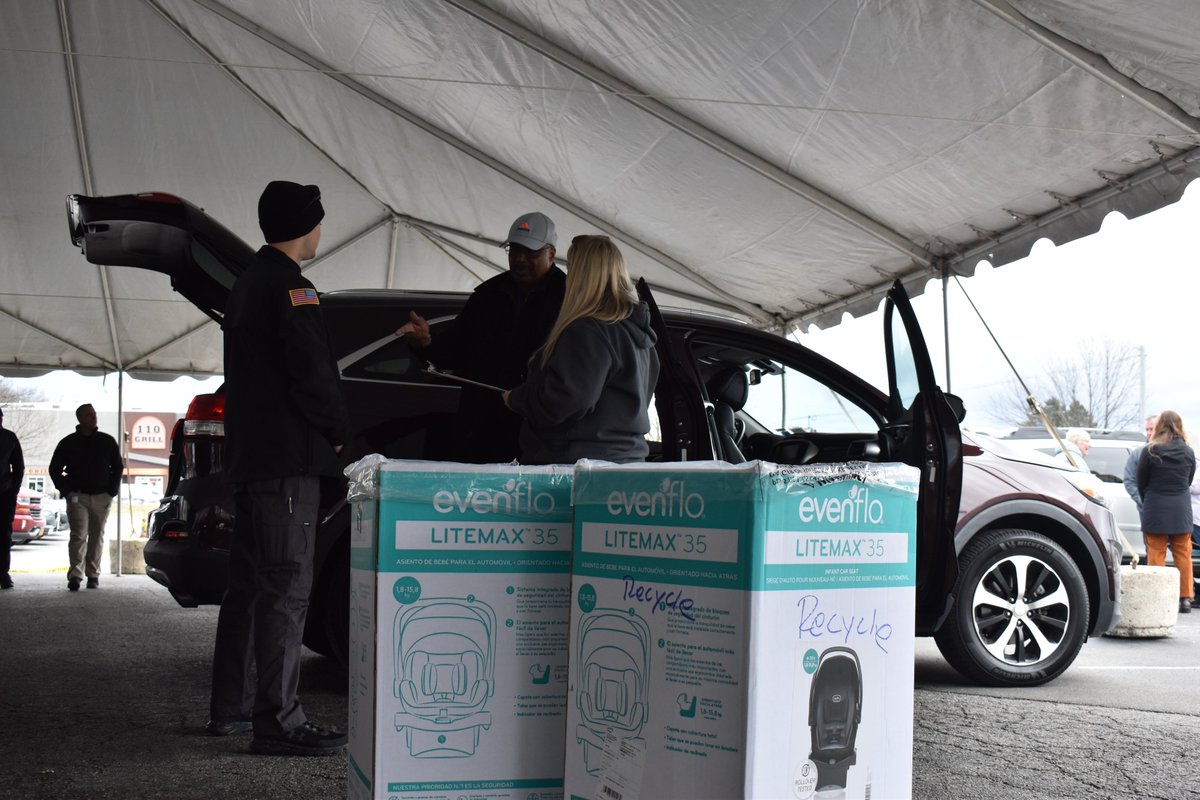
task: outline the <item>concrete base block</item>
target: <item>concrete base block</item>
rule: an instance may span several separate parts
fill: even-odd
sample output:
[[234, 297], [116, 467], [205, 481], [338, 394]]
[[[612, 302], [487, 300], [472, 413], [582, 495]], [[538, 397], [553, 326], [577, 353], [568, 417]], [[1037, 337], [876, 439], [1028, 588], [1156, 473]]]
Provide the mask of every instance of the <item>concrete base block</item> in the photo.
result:
[[[136, 539], [121, 539], [121, 574], [145, 574], [146, 569], [143, 553], [143, 549], [147, 540], [140, 538]], [[110, 572], [115, 575], [117, 571], [117, 541], [113, 539], [108, 542]]]
[[1122, 566], [1120, 599], [1121, 605], [1121, 617], [1117, 625], [1105, 635], [1132, 638], [1153, 638], [1170, 636], [1173, 632], [1178, 614], [1179, 574], [1175, 567]]

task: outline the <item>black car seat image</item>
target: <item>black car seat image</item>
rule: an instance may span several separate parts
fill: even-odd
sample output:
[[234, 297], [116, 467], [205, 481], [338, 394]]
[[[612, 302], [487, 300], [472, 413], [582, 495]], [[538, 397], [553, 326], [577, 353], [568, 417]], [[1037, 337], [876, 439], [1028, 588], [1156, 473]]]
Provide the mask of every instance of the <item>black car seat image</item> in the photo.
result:
[[817, 766], [817, 791], [846, 787], [848, 769], [856, 763], [856, 738], [862, 710], [862, 679], [860, 663], [854, 650], [843, 647], [833, 647], [821, 654], [810, 688], [809, 719], [811, 738], [811, 753], [809, 757]]
[[714, 406], [714, 419], [724, 460], [730, 463], [741, 463], [746, 460], [738, 445], [741, 435], [741, 427], [735, 414], [744, 407], [749, 394], [749, 381], [746, 371], [739, 367], [727, 367], [714, 374], [706, 383], [708, 395]]

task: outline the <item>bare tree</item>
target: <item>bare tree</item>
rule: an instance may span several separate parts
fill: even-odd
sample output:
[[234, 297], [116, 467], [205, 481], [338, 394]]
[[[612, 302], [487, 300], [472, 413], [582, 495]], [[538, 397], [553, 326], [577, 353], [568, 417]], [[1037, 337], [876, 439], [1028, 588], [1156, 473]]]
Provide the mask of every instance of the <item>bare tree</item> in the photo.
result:
[[4, 426], [15, 433], [22, 444], [23, 450], [28, 451], [43, 443], [46, 438], [52, 435], [52, 415], [34, 412], [31, 405], [45, 400], [44, 396], [36, 389], [22, 387], [10, 381], [0, 378], [0, 405], [4, 410]]
[[1138, 427], [1140, 412], [1138, 396], [1138, 348], [1132, 343], [1106, 339], [1085, 341], [1080, 349], [1080, 355], [1085, 365], [1085, 383], [1087, 395], [1087, 405], [1098, 427], [1112, 429]]
[[[1030, 388], [1054, 425], [1113, 429], [1136, 426], [1140, 414], [1137, 396], [1137, 347], [1131, 343], [1106, 340], [1085, 340], [1074, 355], [1049, 360], [1037, 376], [1026, 376]], [[1041, 423], [1032, 413], [1019, 383], [1013, 379], [1005, 389], [993, 396], [990, 410], [994, 416], [1017, 425], [1036, 425]]]

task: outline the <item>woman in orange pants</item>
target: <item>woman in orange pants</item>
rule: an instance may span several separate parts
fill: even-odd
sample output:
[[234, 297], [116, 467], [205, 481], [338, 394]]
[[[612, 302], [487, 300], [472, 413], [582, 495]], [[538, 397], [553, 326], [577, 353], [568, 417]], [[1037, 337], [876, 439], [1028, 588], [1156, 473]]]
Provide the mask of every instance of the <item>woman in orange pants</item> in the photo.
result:
[[1142, 498], [1142, 527], [1146, 544], [1148, 565], [1164, 566], [1167, 546], [1171, 548], [1175, 565], [1180, 575], [1179, 611], [1186, 614], [1191, 610], [1193, 595], [1192, 542], [1193, 518], [1189, 488], [1196, 471], [1195, 454], [1189, 445], [1180, 416], [1175, 411], [1164, 411], [1159, 416], [1148, 444], [1142, 451], [1137, 468], [1137, 485]]

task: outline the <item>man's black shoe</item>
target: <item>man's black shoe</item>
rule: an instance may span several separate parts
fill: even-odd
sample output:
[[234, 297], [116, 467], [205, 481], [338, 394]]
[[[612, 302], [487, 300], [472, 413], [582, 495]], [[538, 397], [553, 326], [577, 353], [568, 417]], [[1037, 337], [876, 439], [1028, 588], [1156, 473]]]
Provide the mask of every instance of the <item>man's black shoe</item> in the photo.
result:
[[259, 754], [280, 755], [321, 756], [337, 754], [345, 748], [347, 741], [346, 734], [325, 729], [307, 722], [285, 733], [275, 734], [255, 734], [251, 744], [251, 751]]
[[80, 587], [80, 580], [77, 578], [69, 578], [67, 584], [68, 582], [68, 591], [78, 591]]
[[15, 586], [11, 578], [8, 574], [3, 574], [5, 575], [0, 576], [0, 590], [4, 590], [11, 589]]
[[88, 589], [92, 589], [99, 588], [99, 577], [88, 577], [86, 585]]
[[226, 721], [213, 719], [209, 721], [206, 726], [206, 730], [209, 735], [216, 736], [225, 736], [248, 733], [252, 731], [252, 722], [247, 719], [232, 720]]
[[1180, 598], [1179, 605], [1179, 613], [1185, 614], [1190, 612], [1193, 606], [1191, 599], [1187, 598]]

